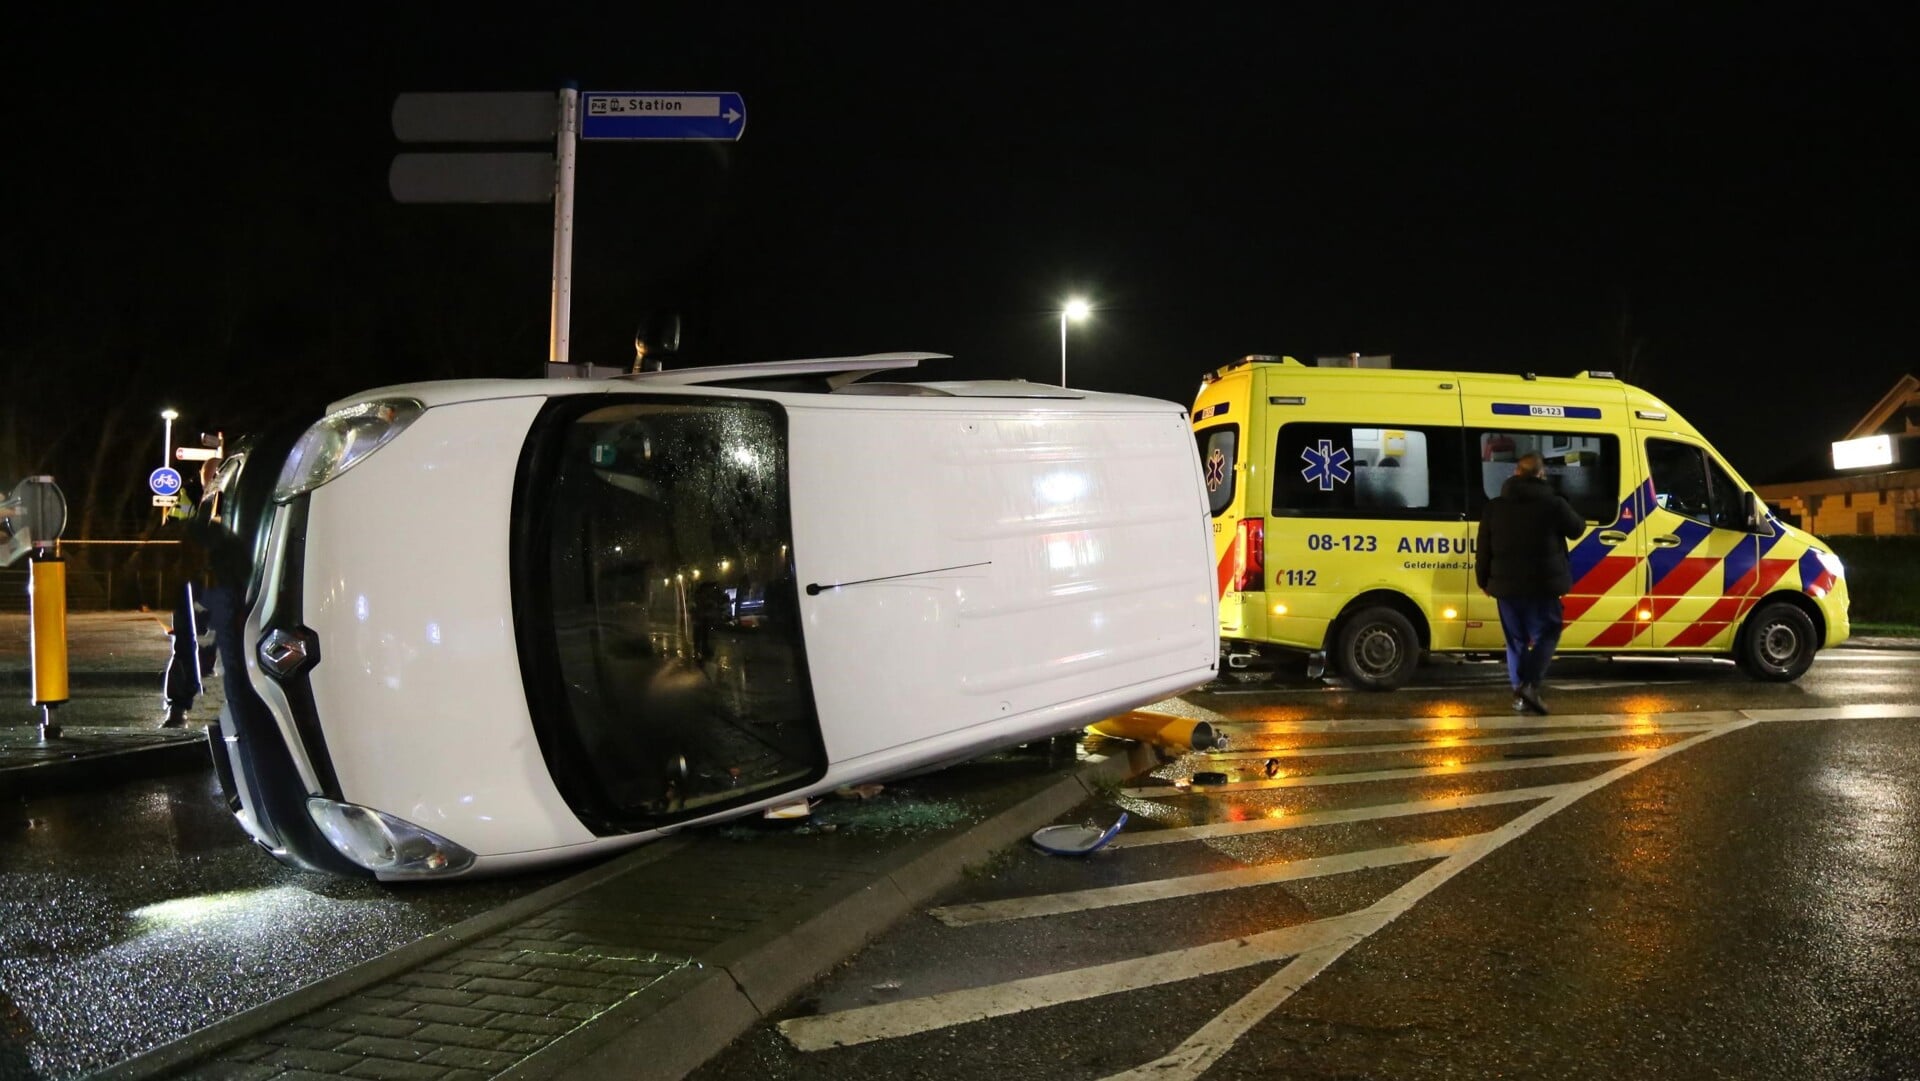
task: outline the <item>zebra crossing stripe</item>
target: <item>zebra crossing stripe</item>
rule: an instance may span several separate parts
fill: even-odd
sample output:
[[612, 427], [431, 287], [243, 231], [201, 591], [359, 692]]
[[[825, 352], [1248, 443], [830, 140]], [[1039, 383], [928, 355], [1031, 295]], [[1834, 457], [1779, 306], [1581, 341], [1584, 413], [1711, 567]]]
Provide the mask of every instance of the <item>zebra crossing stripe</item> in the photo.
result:
[[1362, 912], [1378, 919], [1370, 929], [1351, 939], [1326, 943], [1302, 952], [1261, 985], [1215, 1017], [1167, 1055], [1133, 1069], [1109, 1076], [1104, 1081], [1194, 1081], [1224, 1055], [1242, 1036], [1368, 934], [1399, 916], [1439, 887], [1486, 856], [1582, 798], [1649, 765], [1724, 734], [1758, 723], [1752, 719], [1742, 719], [1647, 753], [1604, 774], [1568, 785], [1565, 792], [1495, 829], [1470, 838], [1453, 857], [1427, 869]]
[[1237, 738], [1256, 734], [1345, 733], [1408, 731], [1459, 732], [1482, 730], [1527, 729], [1552, 730], [1571, 728], [1628, 727], [1653, 729], [1676, 724], [1723, 724], [1744, 719], [1745, 711], [1729, 710], [1650, 714], [1592, 714], [1588, 715], [1435, 717], [1265, 721], [1235, 719], [1208, 711], [1194, 711], [1195, 715], [1227, 730]]
[[1565, 786], [1545, 803], [1488, 832], [1455, 839], [1455, 851], [1375, 903], [1358, 911], [1242, 937], [1138, 958], [779, 1022], [777, 1028], [798, 1051], [807, 1052], [877, 1041], [1291, 959], [1260, 986], [1206, 1024], [1169, 1055], [1107, 1081], [1187, 1081], [1205, 1071], [1245, 1033], [1332, 962], [1467, 867], [1579, 799], [1639, 769], [1729, 731], [1756, 723], [1742, 719], [1643, 754], [1604, 774]]
[[795, 1048], [803, 1052], [855, 1045], [1167, 984], [1266, 963], [1287, 962], [1257, 988], [1213, 1018], [1167, 1055], [1102, 1081], [1191, 1081], [1206, 1071], [1248, 1031], [1350, 949], [1467, 868], [1580, 799], [1643, 768], [1717, 737], [1761, 722], [1885, 718], [1920, 719], [1920, 706], [1857, 705], [1853, 706], [1686, 714], [1690, 718], [1724, 717], [1727, 721], [1655, 750], [1628, 756], [1631, 760], [1601, 774], [1577, 782], [1530, 790], [1549, 798], [1491, 831], [1456, 839], [1457, 850], [1363, 910], [1243, 937], [1127, 960], [917, 998], [783, 1021], [776, 1026]]
[[777, 1027], [796, 1049], [805, 1052], [866, 1043], [1196, 978], [1261, 964], [1273, 963], [1334, 944], [1353, 945], [1379, 926], [1382, 918], [1371, 909], [1176, 951], [914, 999], [780, 1021]]
[[1554, 756], [1549, 758], [1518, 760], [1500, 760], [1358, 772], [1312, 774], [1253, 781], [1243, 781], [1190, 787], [1166, 785], [1119, 789], [1120, 794], [1136, 798], [1158, 798], [1176, 795], [1211, 796], [1215, 794], [1303, 787], [1313, 787], [1541, 768], [1623, 761], [1648, 752], [1641, 751], [1619, 751]]
[[1128, 848], [1241, 836], [1276, 831], [1436, 813], [1454, 810], [1542, 800], [1561, 794], [1569, 785], [1552, 785], [1452, 796], [1427, 800], [1286, 815], [1282, 817], [1125, 833], [1110, 842], [1108, 848]]
[[1455, 748], [1467, 748], [1628, 737], [1651, 734], [1688, 733], [1704, 730], [1705, 726], [1696, 724], [1649, 727], [1572, 731], [1516, 736], [1440, 736], [1436, 738], [1389, 744], [1347, 744], [1298, 748], [1272, 748], [1212, 753], [1205, 755], [1206, 762], [1259, 761], [1274, 757], [1279, 759], [1392, 753]]
[[1328, 856], [1270, 863], [1254, 867], [1150, 880], [1127, 884], [935, 908], [929, 914], [949, 926], [957, 927], [1071, 913], [1328, 876], [1362, 870], [1440, 859], [1455, 853], [1474, 834], [1386, 847]]

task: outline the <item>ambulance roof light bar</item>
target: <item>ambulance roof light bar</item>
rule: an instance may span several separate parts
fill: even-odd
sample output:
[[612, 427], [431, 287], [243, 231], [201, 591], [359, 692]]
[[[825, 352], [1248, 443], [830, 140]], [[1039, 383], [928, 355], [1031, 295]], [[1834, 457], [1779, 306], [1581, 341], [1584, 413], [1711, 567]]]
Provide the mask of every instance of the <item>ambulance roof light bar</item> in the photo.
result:
[[1275, 363], [1284, 365], [1303, 366], [1299, 360], [1290, 356], [1267, 354], [1248, 354], [1202, 376], [1202, 385], [1204, 386], [1221, 378], [1230, 372], [1255, 363]]

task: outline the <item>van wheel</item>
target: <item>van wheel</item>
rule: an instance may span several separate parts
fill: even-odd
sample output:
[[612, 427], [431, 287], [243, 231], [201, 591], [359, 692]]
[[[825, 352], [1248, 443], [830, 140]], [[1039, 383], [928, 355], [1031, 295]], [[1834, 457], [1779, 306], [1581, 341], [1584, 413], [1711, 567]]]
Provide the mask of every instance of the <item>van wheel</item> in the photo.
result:
[[1797, 679], [1811, 666], [1817, 647], [1817, 635], [1811, 619], [1799, 608], [1789, 603], [1775, 602], [1763, 606], [1749, 617], [1737, 641], [1735, 659], [1743, 670], [1756, 679], [1773, 682], [1788, 682]]
[[1340, 672], [1362, 689], [1381, 691], [1394, 689], [1405, 683], [1417, 665], [1419, 653], [1418, 637], [1410, 621], [1396, 609], [1376, 605], [1356, 612], [1343, 622], [1337, 645]]

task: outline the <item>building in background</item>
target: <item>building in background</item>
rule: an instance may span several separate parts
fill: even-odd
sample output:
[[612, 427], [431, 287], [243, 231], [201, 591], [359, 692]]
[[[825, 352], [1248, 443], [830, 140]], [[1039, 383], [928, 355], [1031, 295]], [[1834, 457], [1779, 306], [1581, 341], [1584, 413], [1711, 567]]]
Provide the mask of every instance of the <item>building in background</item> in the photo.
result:
[[1816, 535], [1920, 535], [1920, 379], [1906, 374], [1832, 449], [1825, 469], [1808, 479], [1759, 485], [1756, 492], [1776, 510]]

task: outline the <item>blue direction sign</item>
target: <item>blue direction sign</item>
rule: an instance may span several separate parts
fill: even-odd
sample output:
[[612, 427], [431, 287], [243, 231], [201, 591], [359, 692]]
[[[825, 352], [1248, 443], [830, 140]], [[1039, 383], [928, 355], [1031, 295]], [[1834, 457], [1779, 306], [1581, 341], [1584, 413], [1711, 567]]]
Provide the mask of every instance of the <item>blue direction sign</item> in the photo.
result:
[[153, 471], [149, 478], [150, 489], [157, 495], [173, 495], [179, 492], [183, 483], [182, 475], [175, 469], [168, 467], [163, 467]]
[[745, 111], [742, 95], [732, 92], [588, 92], [581, 93], [579, 138], [589, 140], [738, 140], [744, 131]]

